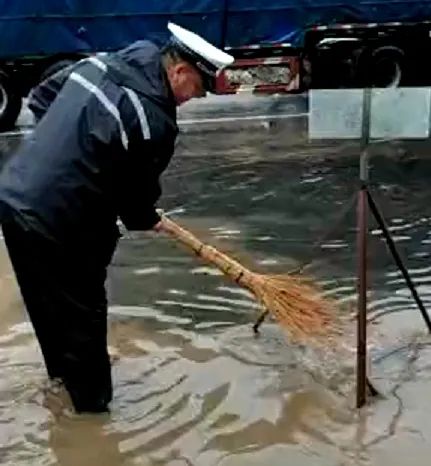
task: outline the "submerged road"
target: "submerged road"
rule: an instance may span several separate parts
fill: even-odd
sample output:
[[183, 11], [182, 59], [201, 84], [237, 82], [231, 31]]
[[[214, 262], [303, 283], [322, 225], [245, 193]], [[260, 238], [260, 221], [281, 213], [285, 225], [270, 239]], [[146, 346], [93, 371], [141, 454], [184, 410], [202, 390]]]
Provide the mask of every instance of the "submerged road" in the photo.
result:
[[[258, 340], [250, 332], [258, 308], [250, 295], [165, 236], [149, 233], [123, 237], [113, 260], [107, 285], [110, 299], [109, 346], [114, 359], [113, 372], [115, 397], [109, 417], [78, 417], [71, 413], [67, 398], [45, 388], [46, 378], [39, 351], [0, 240], [0, 458], [3, 466], [43, 465], [166, 466], [286, 466], [383, 466], [429, 466], [431, 428], [426, 407], [429, 397], [431, 343], [411, 295], [386, 249], [381, 233], [370, 219], [369, 296], [371, 378], [385, 395], [358, 417], [352, 407], [355, 380], [354, 365], [355, 327], [348, 328], [341, 350], [318, 351], [291, 344], [277, 325], [267, 321]], [[304, 116], [255, 122], [263, 115], [300, 115], [306, 111], [306, 104], [298, 97], [291, 99], [256, 100], [255, 107], [245, 100], [240, 104], [225, 101], [182, 111], [191, 131], [181, 133], [173, 160], [162, 180], [163, 194], [159, 205], [202, 239], [226, 251], [252, 269], [268, 273], [284, 273], [301, 264], [332, 295], [339, 299], [343, 313], [352, 313], [356, 304], [356, 236], [355, 197], [358, 186], [358, 143], [319, 144], [308, 141]], [[429, 186], [431, 163], [429, 144], [390, 144], [374, 145], [371, 160], [371, 183], [387, 222], [427, 308], [431, 307], [431, 193]], [[0, 149], [7, 158], [22, 136], [17, 135], [0, 138]]]
[[[305, 117], [308, 111], [308, 100], [306, 95], [285, 95], [261, 96], [257, 97], [247, 94], [219, 96], [211, 95], [203, 99], [195, 99], [180, 107], [178, 115], [181, 126], [193, 126], [197, 124], [205, 124], [230, 123], [236, 120], [242, 120], [252, 122], [267, 121], [273, 119], [291, 118], [292, 116]], [[16, 129], [5, 134], [14, 135], [31, 131], [33, 124], [32, 114], [25, 105], [18, 119]]]

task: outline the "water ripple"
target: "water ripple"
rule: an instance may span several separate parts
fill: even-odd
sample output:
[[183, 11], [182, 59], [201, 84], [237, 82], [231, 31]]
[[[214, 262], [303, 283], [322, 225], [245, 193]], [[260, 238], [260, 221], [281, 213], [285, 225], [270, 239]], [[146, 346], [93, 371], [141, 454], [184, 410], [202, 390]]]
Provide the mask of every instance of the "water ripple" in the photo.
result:
[[[355, 195], [357, 176], [357, 153], [322, 164], [322, 148], [296, 148], [302, 159], [292, 157], [283, 135], [269, 134], [265, 145], [260, 134], [247, 146], [242, 139], [215, 141], [201, 135], [181, 142], [184, 150], [176, 165], [182, 169], [166, 175], [163, 201], [166, 212], [207, 241], [226, 249], [264, 273], [285, 272], [305, 263], [327, 295], [338, 299], [346, 315], [353, 317], [338, 345], [325, 350], [293, 344], [271, 318], [265, 321], [257, 338], [251, 329], [259, 307], [249, 291], [229, 281], [217, 268], [203, 262], [163, 235], [142, 235], [122, 239], [110, 271], [109, 348], [113, 362], [114, 397], [111, 414], [100, 417], [75, 416], [63, 391], [47, 386], [40, 351], [24, 312], [10, 287], [10, 271], [0, 262], [1, 303], [0, 342], [0, 455], [5, 466], [43, 465], [170, 466], [215, 466], [264, 464], [310, 466], [393, 464], [408, 455], [410, 465], [428, 464], [428, 454], [421, 454], [425, 439], [431, 435], [426, 408], [431, 372], [429, 338], [413, 298], [384, 243], [381, 231], [370, 222], [368, 308], [370, 377], [385, 396], [368, 408], [365, 422], [353, 408], [355, 395], [357, 274], [355, 211], [339, 220], [345, 205]], [[431, 303], [431, 268], [429, 264], [430, 220], [428, 161], [407, 167], [388, 158], [373, 165], [373, 179], [386, 220], [426, 307]], [[211, 167], [201, 154], [211, 152]], [[237, 147], [231, 153], [218, 145]], [[332, 157], [335, 148], [330, 146], [325, 154]], [[279, 151], [268, 157], [275, 143]], [[406, 447], [414, 448], [416, 461]]]

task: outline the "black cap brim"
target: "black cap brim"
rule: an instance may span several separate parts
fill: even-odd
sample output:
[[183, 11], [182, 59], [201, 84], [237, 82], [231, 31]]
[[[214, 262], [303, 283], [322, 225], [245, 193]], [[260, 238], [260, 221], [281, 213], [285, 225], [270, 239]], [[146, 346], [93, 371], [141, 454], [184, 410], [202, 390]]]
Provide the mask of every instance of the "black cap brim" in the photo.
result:
[[204, 39], [204, 38], [173, 23], [169, 22], [168, 28], [172, 34], [170, 41], [181, 54], [193, 65], [198, 69], [202, 77], [204, 87], [207, 91], [214, 92], [216, 88], [217, 78], [220, 71], [230, 65], [234, 62], [234, 57], [228, 54], [221, 49], [216, 47]]
[[174, 47], [179, 55], [186, 61], [192, 65], [199, 73], [202, 78], [203, 86], [206, 91], [210, 92], [214, 92], [216, 87], [216, 74], [217, 70], [215, 66], [193, 51], [179, 41], [175, 38], [170, 39], [170, 45]]
[[216, 78], [207, 74], [203, 72], [197, 68], [197, 69], [201, 76], [204, 89], [208, 92], [214, 93], [214, 92], [216, 88]]

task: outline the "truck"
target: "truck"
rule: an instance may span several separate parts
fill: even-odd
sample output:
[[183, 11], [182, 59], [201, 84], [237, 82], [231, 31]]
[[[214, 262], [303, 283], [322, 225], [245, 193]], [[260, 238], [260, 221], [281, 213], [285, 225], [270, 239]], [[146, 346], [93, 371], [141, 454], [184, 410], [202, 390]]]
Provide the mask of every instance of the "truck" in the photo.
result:
[[154, 0], [29, 0], [0, 2], [0, 132], [14, 127], [24, 99], [34, 86], [63, 67], [94, 54], [120, 49], [137, 40], [148, 39], [161, 44], [168, 38], [167, 22], [172, 21], [194, 31], [233, 55], [236, 61], [218, 77], [216, 92], [220, 94], [237, 93], [246, 90], [256, 93], [302, 93], [313, 88], [333, 88], [411, 86], [427, 86], [430, 81], [430, 72], [425, 64], [431, 48], [431, 2], [419, 0]]

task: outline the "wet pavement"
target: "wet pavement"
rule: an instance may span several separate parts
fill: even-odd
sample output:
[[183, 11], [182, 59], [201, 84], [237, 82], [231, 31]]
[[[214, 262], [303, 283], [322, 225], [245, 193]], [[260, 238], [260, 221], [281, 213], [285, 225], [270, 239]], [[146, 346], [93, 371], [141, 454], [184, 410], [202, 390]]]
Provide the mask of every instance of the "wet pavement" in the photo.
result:
[[[278, 118], [287, 116], [305, 114], [308, 110], [308, 99], [305, 94], [291, 95], [260, 95], [258, 100], [250, 93], [245, 92], [237, 95], [210, 95], [204, 99], [194, 99], [181, 106], [179, 110], [179, 115], [182, 121], [187, 125], [193, 125], [197, 120], [201, 124], [206, 121], [217, 119], [219, 123], [225, 121], [230, 121], [231, 118], [242, 118], [250, 121], [257, 120], [265, 120], [269, 116]], [[33, 125], [33, 118], [31, 113], [27, 106], [25, 101], [22, 111], [17, 122], [18, 127], [16, 131], [31, 129]]]
[[[431, 428], [428, 419], [431, 344], [416, 306], [386, 248], [381, 233], [370, 218], [370, 270], [369, 317], [371, 377], [384, 396], [359, 413], [354, 408], [354, 325], [347, 331], [340, 351], [321, 351], [291, 345], [275, 323], [266, 322], [258, 339], [250, 331], [258, 309], [248, 293], [230, 282], [166, 236], [149, 233], [123, 237], [114, 258], [107, 285], [110, 298], [109, 346], [112, 354], [115, 397], [110, 415], [99, 417], [73, 415], [66, 397], [47, 388], [40, 353], [25, 314], [4, 250], [0, 248], [0, 465], [186, 465], [201, 466], [226, 465], [369, 466], [424, 466], [429, 464]], [[269, 273], [286, 272], [302, 264], [331, 295], [339, 298], [344, 313], [351, 313], [356, 303], [355, 196], [358, 184], [358, 145], [350, 143], [320, 144], [307, 142], [305, 117], [222, 122], [217, 132], [214, 121], [201, 132], [196, 122], [179, 138], [176, 155], [163, 179], [163, 195], [160, 205], [175, 219], [204, 240], [232, 254], [251, 269]], [[371, 179], [373, 191], [426, 306], [431, 307], [430, 255], [431, 193], [429, 189], [429, 144], [377, 144], [372, 151]], [[188, 114], [187, 120], [229, 118], [228, 111]], [[0, 144], [4, 154], [16, 145], [16, 137], [7, 136]], [[245, 114], [263, 115], [260, 101]], [[306, 108], [295, 107], [290, 114], [303, 113]], [[288, 102], [278, 104], [282, 116]]]

